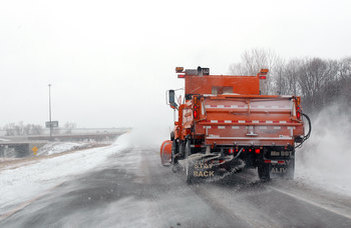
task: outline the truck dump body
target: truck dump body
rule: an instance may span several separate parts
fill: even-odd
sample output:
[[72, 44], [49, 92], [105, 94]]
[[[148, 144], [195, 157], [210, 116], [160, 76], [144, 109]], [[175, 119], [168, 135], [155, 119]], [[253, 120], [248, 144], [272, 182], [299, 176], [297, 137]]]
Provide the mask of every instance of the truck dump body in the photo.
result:
[[265, 146], [278, 145], [283, 146], [290, 145], [294, 145], [294, 137], [298, 136], [303, 134], [303, 126], [302, 122], [296, 119], [295, 100], [293, 96], [267, 96], [253, 95], [249, 96], [235, 95], [222, 95], [218, 96], [205, 96], [201, 103], [201, 112], [202, 120], [195, 122], [195, 134], [205, 136], [205, 144], [210, 145], [214, 144], [219, 145], [244, 145]]

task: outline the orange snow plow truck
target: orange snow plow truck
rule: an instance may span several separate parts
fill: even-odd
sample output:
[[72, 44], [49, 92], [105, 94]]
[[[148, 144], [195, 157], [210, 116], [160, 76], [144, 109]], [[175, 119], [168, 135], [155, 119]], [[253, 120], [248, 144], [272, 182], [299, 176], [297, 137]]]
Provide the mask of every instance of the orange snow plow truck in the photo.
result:
[[[255, 76], [209, 75], [209, 68], [201, 68], [186, 70], [181, 67], [176, 67], [177, 77], [185, 79], [184, 99], [179, 98], [176, 103], [175, 90], [169, 90], [167, 94], [167, 102], [177, 115], [174, 128], [170, 135], [170, 139], [163, 143], [160, 150], [161, 162], [164, 166], [172, 165], [174, 170], [184, 170], [187, 182], [191, 182], [197, 179], [208, 178], [230, 172], [234, 173], [244, 168], [257, 168], [259, 179], [268, 181], [273, 173], [293, 180], [295, 165], [295, 148], [299, 147], [311, 134], [311, 121], [302, 111], [300, 104], [300, 97], [284, 95], [264, 95], [265, 85], [268, 69], [263, 69]], [[307, 119], [309, 125], [308, 132], [305, 136], [303, 117]]]

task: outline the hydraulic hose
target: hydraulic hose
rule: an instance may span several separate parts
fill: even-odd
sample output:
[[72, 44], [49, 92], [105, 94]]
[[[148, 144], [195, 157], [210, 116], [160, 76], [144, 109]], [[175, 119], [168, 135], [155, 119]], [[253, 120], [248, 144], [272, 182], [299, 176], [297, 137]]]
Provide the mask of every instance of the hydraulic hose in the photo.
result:
[[310, 120], [309, 116], [304, 113], [300, 113], [307, 119], [309, 127], [308, 133], [303, 137], [303, 138], [301, 143], [294, 147], [297, 148], [301, 147], [304, 142], [309, 138], [311, 134], [312, 128], [311, 120]]
[[308, 121], [309, 129], [308, 133], [304, 136], [304, 140], [303, 141], [307, 140], [310, 136], [312, 128], [311, 121], [308, 115], [307, 115], [303, 113], [302, 114], [305, 118], [306, 116], [306, 118]]
[[239, 157], [243, 150], [243, 148], [241, 148], [237, 155], [233, 158], [233, 160], [237, 159]]

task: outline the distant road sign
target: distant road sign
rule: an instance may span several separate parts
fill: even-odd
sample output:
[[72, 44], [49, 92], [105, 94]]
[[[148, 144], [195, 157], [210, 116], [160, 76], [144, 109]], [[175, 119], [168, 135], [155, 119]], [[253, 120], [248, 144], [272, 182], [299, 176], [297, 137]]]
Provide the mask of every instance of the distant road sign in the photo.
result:
[[48, 121], [46, 123], [45, 121], [46, 128], [50, 128], [50, 126], [53, 127], [58, 127], [59, 126], [59, 122], [57, 121], [50, 121], [52, 122]]
[[35, 145], [32, 149], [34, 155], [38, 155], [37, 154], [38, 149]]

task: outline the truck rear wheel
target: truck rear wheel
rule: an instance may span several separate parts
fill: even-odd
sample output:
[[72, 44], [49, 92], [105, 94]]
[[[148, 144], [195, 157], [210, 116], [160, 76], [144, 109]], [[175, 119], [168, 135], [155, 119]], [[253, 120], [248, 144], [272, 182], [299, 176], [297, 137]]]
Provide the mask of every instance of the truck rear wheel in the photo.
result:
[[176, 155], [178, 152], [178, 145], [176, 141], [177, 140], [173, 140], [171, 154], [171, 163], [174, 165], [178, 163], [178, 159]]
[[270, 179], [270, 165], [268, 164], [263, 163], [258, 166], [258, 175], [261, 181], [269, 181]]

